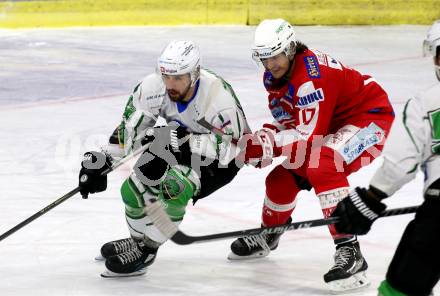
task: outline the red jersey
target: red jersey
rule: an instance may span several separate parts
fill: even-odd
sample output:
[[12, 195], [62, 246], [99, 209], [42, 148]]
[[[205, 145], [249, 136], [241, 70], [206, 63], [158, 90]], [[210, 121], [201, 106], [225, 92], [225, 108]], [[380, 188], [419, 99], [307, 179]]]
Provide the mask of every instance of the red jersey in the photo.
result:
[[[372, 76], [362, 74], [355, 70], [343, 65], [338, 61], [328, 55], [315, 50], [307, 50], [303, 53], [295, 55], [295, 61], [290, 78], [275, 79], [268, 70], [264, 74], [264, 84], [268, 92], [269, 107], [275, 120], [274, 125], [264, 125], [272, 128], [276, 127], [277, 131], [295, 129], [298, 133], [299, 139], [308, 140], [314, 135], [320, 135], [324, 136], [335, 132], [344, 125], [371, 118], [377, 119], [382, 113], [388, 116], [394, 113], [386, 93]], [[283, 146], [287, 144], [284, 140]]]

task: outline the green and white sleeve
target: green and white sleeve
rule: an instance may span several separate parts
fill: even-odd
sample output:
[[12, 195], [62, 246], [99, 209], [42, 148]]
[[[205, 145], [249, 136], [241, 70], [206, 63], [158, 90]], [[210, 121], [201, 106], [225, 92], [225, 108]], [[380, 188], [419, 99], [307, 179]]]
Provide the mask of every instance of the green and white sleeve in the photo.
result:
[[140, 147], [140, 142], [144, 136], [143, 133], [148, 127], [153, 127], [157, 121], [157, 117], [146, 104], [143, 104], [142, 100], [143, 96], [142, 89], [142, 82], [135, 87], [132, 95], [129, 98], [124, 110], [122, 121], [119, 127], [119, 140], [123, 145], [126, 156], [127, 155], [138, 147]]
[[424, 120], [425, 115], [423, 109], [423, 104], [419, 98], [412, 98], [407, 101], [402, 114], [398, 114], [393, 124], [383, 150], [384, 161], [371, 180], [370, 185], [374, 186], [385, 193], [389, 196], [393, 194], [403, 186], [414, 178], [423, 160], [423, 156], [424, 146], [429, 142], [426, 131], [426, 124]]
[[221, 164], [226, 165], [235, 158], [238, 152], [236, 145], [232, 143], [232, 139], [238, 139], [246, 132], [248, 132], [248, 126], [246, 120], [239, 109], [229, 108], [231, 109], [226, 109], [219, 112], [212, 117], [207, 119], [215, 128], [222, 130], [225, 134], [223, 137], [212, 133], [195, 136], [190, 138], [190, 145], [193, 153], [206, 156], [210, 158], [218, 159]]

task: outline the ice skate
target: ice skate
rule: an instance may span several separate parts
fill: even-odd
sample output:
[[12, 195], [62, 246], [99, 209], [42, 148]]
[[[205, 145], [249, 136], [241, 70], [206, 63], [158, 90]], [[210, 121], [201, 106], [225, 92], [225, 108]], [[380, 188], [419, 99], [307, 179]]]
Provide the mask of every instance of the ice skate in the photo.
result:
[[117, 255], [131, 250], [135, 248], [136, 246], [136, 242], [131, 238], [124, 238], [126, 239], [122, 239], [108, 242], [103, 245], [100, 250], [100, 254], [94, 258], [98, 261], [103, 261], [111, 256]]
[[361, 253], [358, 241], [353, 243], [348, 243], [337, 247], [335, 255], [334, 254], [335, 264], [324, 276], [324, 280], [332, 292], [338, 293], [360, 288], [369, 285], [369, 281], [366, 276], [366, 272], [368, 265]]
[[[243, 260], [257, 258], [266, 257], [271, 251], [277, 249], [280, 238], [283, 233], [276, 233], [274, 234], [264, 234], [248, 236], [239, 238], [234, 241], [231, 245], [231, 252], [228, 256], [228, 260]], [[292, 220], [290, 217], [286, 224], [291, 222]]]
[[143, 242], [136, 242], [136, 247], [126, 252], [116, 255], [108, 257], [105, 262], [106, 270], [100, 275], [105, 278], [120, 277], [129, 277], [142, 275], [146, 273], [147, 267], [153, 263], [156, 257], [157, 252], [158, 248], [150, 248], [144, 245]]

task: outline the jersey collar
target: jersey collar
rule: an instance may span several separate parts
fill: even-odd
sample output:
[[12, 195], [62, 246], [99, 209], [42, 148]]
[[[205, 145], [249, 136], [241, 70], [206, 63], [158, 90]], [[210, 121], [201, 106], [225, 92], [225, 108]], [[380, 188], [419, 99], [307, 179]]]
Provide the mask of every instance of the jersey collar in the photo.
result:
[[176, 102], [177, 108], [179, 113], [181, 113], [185, 111], [188, 106], [195, 97], [197, 94], [199, 86], [200, 80], [200, 79], [196, 81], [194, 92], [192, 96], [189, 101], [185, 102], [179, 102], [181, 101]]

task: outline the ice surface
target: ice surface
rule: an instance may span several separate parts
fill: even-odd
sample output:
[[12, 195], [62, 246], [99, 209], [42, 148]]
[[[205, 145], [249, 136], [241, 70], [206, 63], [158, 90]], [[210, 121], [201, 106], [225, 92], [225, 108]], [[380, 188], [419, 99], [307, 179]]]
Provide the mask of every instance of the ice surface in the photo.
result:
[[[4, 232], [44, 207], [77, 185], [77, 174], [82, 153], [97, 146], [106, 139], [119, 122], [126, 99], [138, 80], [153, 71], [158, 54], [167, 42], [174, 39], [192, 39], [200, 44], [204, 66], [220, 74], [231, 83], [239, 97], [253, 129], [270, 119], [260, 74], [249, 56], [254, 27], [221, 26], [217, 27], [142, 27], [0, 30], [0, 124], [2, 133], [0, 137], [0, 233]], [[332, 264], [333, 243], [326, 227], [287, 232], [283, 237], [279, 248], [267, 258], [245, 262], [229, 262], [226, 258], [231, 240], [197, 245], [179, 246], [169, 242], [160, 249], [158, 259], [145, 276], [127, 279], [103, 279], [99, 275], [105, 266], [93, 260], [103, 242], [128, 236], [118, 188], [131, 169], [126, 166], [110, 175], [108, 190], [84, 200], [76, 196], [4, 240], [0, 244], [0, 295], [140, 295], [329, 295], [321, 277]], [[412, 95], [436, 82], [430, 58], [422, 58], [422, 42], [427, 30], [425, 26], [361, 27], [316, 27], [297, 27], [297, 38], [314, 48], [329, 53], [347, 65], [374, 76], [388, 92], [397, 110], [401, 110], [403, 102]], [[271, 168], [260, 170], [245, 167], [232, 183], [189, 208], [181, 229], [189, 234], [204, 234], [258, 227], [260, 221], [260, 212], [264, 194], [264, 179]], [[368, 235], [360, 238], [362, 249], [370, 266], [368, 273], [373, 285], [352, 295], [376, 295], [376, 287], [383, 278], [392, 255], [405, 226], [413, 215], [379, 219]], [[319, 218], [322, 214], [314, 193], [302, 192], [293, 215], [294, 221]], [[421, 179], [420, 175], [417, 180], [406, 186], [387, 202], [391, 208], [421, 203]], [[349, 178], [352, 185], [366, 185], [379, 163], [375, 163]]]

